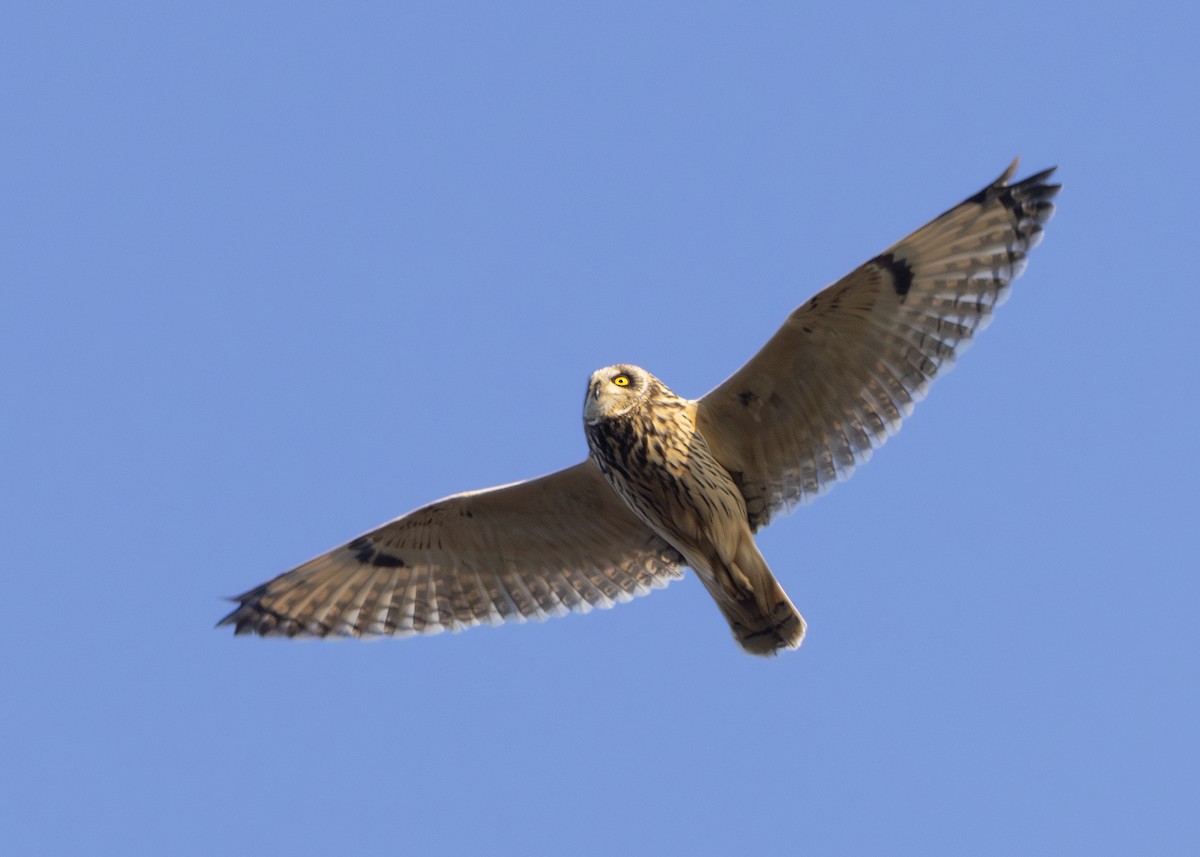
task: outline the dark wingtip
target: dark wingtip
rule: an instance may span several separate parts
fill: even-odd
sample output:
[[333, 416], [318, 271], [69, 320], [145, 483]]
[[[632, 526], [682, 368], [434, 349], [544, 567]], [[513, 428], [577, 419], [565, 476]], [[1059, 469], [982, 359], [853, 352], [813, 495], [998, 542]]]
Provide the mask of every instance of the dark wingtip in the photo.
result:
[[1022, 200], [1048, 201], [1058, 194], [1062, 187], [1061, 183], [1051, 183], [1047, 181], [1056, 171], [1059, 167], [1053, 166], [1026, 178], [1006, 189], [1009, 193]]
[[214, 625], [214, 629], [222, 627], [227, 625], [232, 624], [234, 615], [236, 614], [241, 605], [240, 603], [241, 599], [234, 597], [224, 596], [220, 600], [231, 602], [238, 603], [239, 607], [229, 613], [222, 618]]
[[[245, 609], [245, 604], [239, 603], [238, 607], [219, 620], [213, 627], [216, 629], [226, 626], [235, 625], [235, 635], [242, 632], [238, 622], [239, 614]], [[238, 599], [227, 599], [235, 601]]]
[[1057, 165], [1041, 171], [1010, 185], [1006, 183], [1015, 172], [1018, 161], [1014, 160], [1007, 170], [996, 180], [968, 199], [968, 203], [987, 205], [997, 200], [1007, 209], [1014, 212], [1020, 226], [1030, 232], [1026, 237], [1036, 240], [1034, 233], [1040, 232], [1040, 226], [1045, 224], [1053, 215], [1055, 207], [1051, 200], [1061, 191], [1062, 184], [1051, 184], [1046, 181], [1057, 171]]
[[263, 587], [257, 587], [237, 596], [223, 598], [223, 600], [235, 603], [238, 606], [222, 618], [214, 625], [214, 629], [231, 625], [235, 627], [235, 635], [250, 633], [255, 630], [255, 614], [262, 612], [259, 607], [257, 599]]
[[1017, 184], [1042, 183], [1057, 171], [1058, 166], [1054, 165], [1022, 180]]
[[1013, 192], [1036, 193], [1038, 198], [1047, 199], [1055, 195], [1061, 188], [1061, 184], [1047, 184], [1046, 180], [1059, 168], [1054, 166], [1034, 174], [1014, 184], [1009, 184], [1019, 165], [1020, 158], [1018, 156], [997, 179], [974, 195], [968, 198], [967, 202], [983, 204], [1006, 193], [1012, 194]]

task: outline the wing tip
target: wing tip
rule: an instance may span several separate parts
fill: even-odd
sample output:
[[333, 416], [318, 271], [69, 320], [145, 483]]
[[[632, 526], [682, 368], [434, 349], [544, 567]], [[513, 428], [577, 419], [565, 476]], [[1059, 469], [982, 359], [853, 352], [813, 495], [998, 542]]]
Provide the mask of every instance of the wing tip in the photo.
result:
[[1007, 203], [1015, 198], [1022, 202], [1030, 199], [1045, 201], [1055, 196], [1061, 190], [1062, 184], [1052, 184], [1047, 181], [1058, 169], [1057, 165], [1044, 169], [1013, 184], [1009, 184], [1021, 163], [1018, 155], [998, 178], [966, 201], [983, 205], [994, 199], [1004, 198]]
[[[991, 185], [996, 188], [1007, 187], [1019, 168], [1021, 157], [1017, 156], [1004, 171]], [[1054, 165], [1017, 182], [1018, 185], [1041, 184], [1058, 170], [1058, 165]]]
[[249, 635], [257, 635], [263, 637], [289, 637], [304, 636], [325, 637], [330, 635], [334, 629], [319, 621], [305, 623], [277, 612], [265, 606], [261, 600], [262, 586], [243, 595], [227, 599], [234, 602], [238, 602], [238, 606], [217, 622], [214, 629], [226, 626], [234, 626], [234, 636]]
[[966, 203], [986, 207], [997, 203], [1013, 214], [1016, 220], [1016, 229], [1025, 242], [1024, 251], [1031, 249], [1039, 244], [1042, 228], [1054, 215], [1056, 208], [1053, 200], [1061, 190], [1062, 185], [1048, 181], [1059, 167], [1055, 166], [1040, 171], [1013, 184], [1007, 184], [1016, 171], [1020, 159], [1016, 158], [999, 178], [968, 199]]
[[1003, 173], [993, 182], [993, 186], [1000, 187], [1006, 186], [1015, 174], [1020, 164], [1020, 156], [1017, 155]]
[[[246, 605], [241, 597], [223, 597], [222, 600], [239, 604], [238, 606], [221, 618], [213, 627], [215, 629], [231, 625], [236, 625], [238, 615]], [[240, 633], [239, 629], [235, 629], [235, 634]]]

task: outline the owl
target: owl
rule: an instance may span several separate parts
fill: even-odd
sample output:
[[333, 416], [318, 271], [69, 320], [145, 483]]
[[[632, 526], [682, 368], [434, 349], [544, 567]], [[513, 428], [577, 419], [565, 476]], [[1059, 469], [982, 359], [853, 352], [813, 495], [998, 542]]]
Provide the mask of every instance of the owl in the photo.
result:
[[1053, 168], [1010, 185], [1016, 161], [998, 179], [801, 304], [750, 361], [699, 400], [680, 397], [646, 370], [623, 363], [600, 369], [588, 379], [582, 416], [590, 455], [579, 464], [536, 479], [447, 497], [403, 515], [234, 598], [237, 607], [219, 622], [243, 633], [288, 637], [405, 636], [605, 608], [662, 587], [691, 568], [709, 592], [743, 651], [761, 656], [799, 647], [807, 627], [755, 544], [754, 533], [777, 515], [820, 495], [852, 472], [892, 435], [938, 375], [945, 372], [1006, 297], [1052, 214], [1060, 185], [1049, 183]]

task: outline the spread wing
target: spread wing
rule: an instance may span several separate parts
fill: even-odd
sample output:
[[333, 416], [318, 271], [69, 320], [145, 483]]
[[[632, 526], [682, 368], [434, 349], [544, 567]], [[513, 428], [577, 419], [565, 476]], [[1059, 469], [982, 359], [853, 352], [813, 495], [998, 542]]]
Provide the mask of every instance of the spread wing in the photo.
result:
[[579, 465], [530, 481], [448, 497], [411, 512], [236, 597], [240, 605], [218, 624], [233, 624], [237, 633], [256, 633], [266, 636], [403, 636], [535, 618], [608, 606], [662, 587], [681, 575], [681, 556], [637, 518], [614, 493], [590, 458]]
[[765, 525], [776, 511], [811, 499], [846, 477], [897, 429], [939, 373], [946, 371], [1007, 295], [1011, 281], [1024, 270], [1027, 253], [1039, 242], [1044, 224], [1051, 218], [1060, 185], [1047, 183], [1053, 168], [1009, 186], [1016, 161], [999, 179], [824, 290], [793, 312], [773, 337], [745, 366], [699, 401], [697, 423], [716, 457], [739, 481], [754, 529]]

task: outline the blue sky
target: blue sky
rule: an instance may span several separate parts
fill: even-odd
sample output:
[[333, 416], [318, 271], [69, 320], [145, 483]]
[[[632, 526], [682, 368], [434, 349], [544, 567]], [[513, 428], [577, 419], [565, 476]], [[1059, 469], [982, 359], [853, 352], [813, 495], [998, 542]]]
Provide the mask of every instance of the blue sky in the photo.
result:
[[[423, 853], [1187, 854], [1200, 848], [1195, 554], [1196, 366], [1197, 12], [1181, 4], [745, 4], [88, 3], [42, 3], [0, 12], [0, 360], [3, 372], [4, 736], [0, 772], [0, 850], [10, 854]], [[741, 365], [805, 297], [997, 176], [1018, 153], [1024, 174], [1060, 164], [1059, 213], [996, 321], [891, 442], [848, 483], [762, 532], [759, 546], [810, 624], [804, 648], [767, 662], [742, 655], [696, 579], [608, 612], [425, 639], [325, 644], [242, 639], [212, 628], [230, 596], [431, 498], [557, 470], [585, 455], [579, 403], [588, 373], [618, 360], [643, 364], [683, 395], [700, 395]]]

